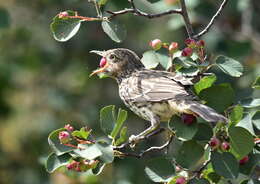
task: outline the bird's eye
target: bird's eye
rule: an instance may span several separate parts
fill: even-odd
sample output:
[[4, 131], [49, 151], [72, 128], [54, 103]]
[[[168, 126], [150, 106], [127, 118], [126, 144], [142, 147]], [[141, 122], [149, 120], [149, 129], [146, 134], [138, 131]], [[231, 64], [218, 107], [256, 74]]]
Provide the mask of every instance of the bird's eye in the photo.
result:
[[109, 57], [110, 61], [111, 60], [115, 59], [115, 55], [113, 54], [112, 53]]

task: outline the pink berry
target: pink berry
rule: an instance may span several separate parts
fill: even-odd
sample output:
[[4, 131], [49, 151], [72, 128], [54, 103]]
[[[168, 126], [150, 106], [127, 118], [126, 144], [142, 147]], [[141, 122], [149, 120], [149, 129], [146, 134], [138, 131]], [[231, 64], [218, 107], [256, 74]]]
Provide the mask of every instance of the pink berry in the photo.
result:
[[107, 61], [105, 57], [102, 57], [101, 61], [100, 59], [100, 65], [99, 63], [100, 68], [102, 68], [106, 65]]
[[159, 50], [162, 46], [163, 43], [162, 42], [160, 39], [154, 39], [156, 40], [152, 40], [149, 44], [154, 50]]
[[176, 42], [172, 42], [169, 46], [168, 51], [169, 49], [170, 54], [171, 53], [175, 52], [178, 48], [178, 43]]
[[64, 11], [65, 12], [60, 12], [58, 15], [59, 19], [60, 18], [68, 17], [69, 16], [68, 12]]
[[186, 179], [184, 177], [180, 177], [176, 179], [176, 184], [185, 184], [186, 183]]
[[193, 39], [189, 38], [185, 40], [185, 44], [188, 46], [193, 45], [195, 45], [196, 41]]
[[194, 123], [195, 121], [196, 123], [196, 117], [194, 115], [190, 114], [182, 114], [181, 118], [183, 123], [187, 124], [185, 125], [190, 125]]
[[192, 48], [187, 47], [183, 49], [182, 52], [182, 56], [187, 57], [191, 56], [193, 52]]
[[230, 149], [230, 144], [229, 143], [225, 141], [226, 142], [222, 142], [221, 146], [222, 150], [226, 151]]
[[72, 132], [74, 129], [70, 124], [68, 124], [63, 127], [68, 131]]
[[59, 136], [58, 137], [59, 139], [62, 144], [68, 143], [70, 139], [70, 135], [69, 132], [65, 131], [61, 131], [60, 133], [59, 131]]
[[213, 136], [210, 140], [209, 144], [211, 148], [215, 149], [216, 148], [220, 145], [220, 140], [218, 138], [214, 137]]
[[249, 161], [249, 156], [246, 156], [242, 158], [239, 162], [240, 165], [243, 165]]
[[204, 47], [205, 45], [205, 41], [204, 40], [200, 40], [196, 42], [196, 45], [199, 47]]
[[75, 169], [77, 166], [78, 164], [79, 163], [73, 160], [72, 162], [66, 165], [67, 169], [70, 170]]

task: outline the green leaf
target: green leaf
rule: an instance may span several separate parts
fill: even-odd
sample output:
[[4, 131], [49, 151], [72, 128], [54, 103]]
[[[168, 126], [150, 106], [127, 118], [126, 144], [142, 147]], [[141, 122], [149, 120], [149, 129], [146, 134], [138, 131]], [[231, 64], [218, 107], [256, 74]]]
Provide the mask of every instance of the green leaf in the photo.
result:
[[102, 153], [98, 146], [97, 145], [97, 144], [88, 145], [86, 144], [80, 144], [78, 145], [79, 149], [74, 150], [74, 153], [81, 157], [86, 159], [91, 160], [95, 159], [102, 155]]
[[159, 63], [159, 60], [155, 51], [151, 50], [149, 51], [145, 51], [147, 52], [143, 53], [143, 58], [142, 56], [141, 61], [145, 67], [145, 68], [150, 69], [157, 67]]
[[50, 146], [55, 153], [55, 154], [59, 155], [58, 156], [71, 151], [75, 149], [76, 148], [74, 148], [61, 144], [59, 139], [58, 136], [61, 131], [65, 131], [67, 129], [63, 128], [60, 128], [62, 129], [58, 129], [50, 133], [48, 137], [48, 142]]
[[[53, 21], [50, 26], [51, 31], [55, 39], [58, 41], [64, 42], [67, 41], [75, 35], [78, 31], [81, 25], [81, 19], [75, 18], [71, 18], [67, 17], [59, 18], [59, 15], [56, 15], [53, 20]], [[67, 12], [69, 16], [75, 16], [76, 14], [76, 12], [69, 10], [65, 11]]]
[[260, 130], [260, 111], [257, 111], [257, 113], [256, 111], [252, 117], [252, 121], [255, 127], [259, 130]]
[[1, 16], [0, 23], [0, 29], [3, 28], [8, 28], [10, 25], [10, 16], [8, 11], [7, 10], [7, 9], [1, 7], [0, 10], [0, 18]]
[[67, 153], [62, 155], [58, 156], [54, 153], [51, 153], [48, 157], [46, 161], [45, 167], [46, 167], [47, 172], [51, 173], [54, 172], [54, 171], [62, 166], [64, 166], [68, 164], [71, 158], [72, 157], [68, 154]]
[[236, 126], [238, 127], [242, 127], [249, 131], [252, 135], [255, 135], [254, 128], [253, 129], [252, 115], [253, 114], [249, 113], [245, 115], [242, 120], [238, 122]]
[[210, 140], [213, 135], [213, 131], [211, 127], [210, 126], [210, 125], [203, 123], [198, 123], [198, 130], [195, 135], [193, 139], [200, 141], [207, 142]]
[[231, 76], [236, 77], [240, 77], [242, 75], [243, 71], [243, 66], [240, 64], [241, 63], [231, 58], [224, 56], [220, 55], [222, 56], [218, 56], [216, 60], [216, 66], [217, 66], [225, 73]]
[[167, 158], [159, 157], [161, 158], [157, 158], [150, 160], [151, 161], [147, 162], [147, 166], [145, 167], [145, 171], [147, 175], [152, 181], [162, 183], [169, 182], [174, 175], [175, 171], [174, 167], [171, 163], [171, 160], [165, 159]]
[[118, 115], [115, 126], [114, 126], [113, 130], [110, 135], [111, 135], [111, 137], [115, 139], [119, 132], [123, 124], [126, 120], [127, 116], [127, 111], [123, 110], [124, 109], [119, 109]]
[[252, 88], [259, 89], [260, 89], [260, 76], [258, 76], [252, 85]]
[[214, 74], [212, 75], [203, 77], [201, 80], [194, 85], [194, 89], [196, 93], [197, 94], [198, 94], [204, 89], [211, 87], [216, 80], [217, 79], [215, 75]]
[[206, 105], [207, 105], [215, 109], [216, 111], [221, 112], [222, 112], [233, 103], [234, 99], [234, 92], [230, 84], [224, 83], [223, 84], [215, 85], [214, 85], [209, 88], [205, 89], [200, 92], [199, 97], [207, 102]]
[[159, 49], [161, 50], [156, 51], [156, 54], [158, 58], [159, 62], [165, 70], [168, 70], [172, 65], [171, 59], [168, 54], [168, 50], [164, 48]]
[[177, 137], [185, 140], [189, 140], [193, 138], [196, 133], [198, 129], [198, 127], [197, 123], [194, 123], [190, 125], [187, 125], [181, 121], [181, 118], [177, 116], [174, 116], [171, 120], [169, 124], [170, 128], [177, 133], [176, 134]]
[[207, 179], [203, 178], [199, 179], [200, 178], [195, 178], [191, 180], [187, 183], [190, 184], [210, 184], [210, 183]]
[[199, 69], [196, 67], [190, 66], [192, 67], [186, 68], [183, 67], [178, 70], [177, 73], [179, 73], [184, 76], [197, 76], [199, 72]]
[[202, 146], [195, 141], [193, 140], [188, 141], [184, 142], [178, 152], [178, 154], [176, 158], [176, 162], [181, 166], [184, 168], [191, 169], [196, 167], [198, 163], [203, 157], [204, 153], [204, 149], [203, 146]]
[[115, 143], [116, 145], [120, 145], [121, 144], [127, 140], [127, 127], [123, 127], [120, 132], [120, 136], [119, 139], [117, 139]]
[[97, 0], [99, 6], [104, 6], [107, 2], [109, 0]]
[[240, 169], [240, 172], [246, 175], [251, 175], [251, 174], [254, 170], [256, 166], [256, 165], [260, 163], [260, 154], [251, 154], [250, 153], [248, 162], [244, 163], [246, 164], [240, 165], [239, 171]]
[[239, 171], [239, 167], [238, 163], [236, 159], [231, 153], [227, 152], [222, 153], [222, 154], [218, 152], [212, 152], [211, 156], [211, 160], [214, 171], [218, 174], [224, 177], [229, 179], [233, 179], [237, 178]]
[[107, 143], [104, 141], [97, 141], [99, 142], [95, 142], [97, 143], [95, 144], [101, 152], [102, 154], [99, 158], [105, 163], [109, 163], [113, 162], [114, 158], [114, 154], [112, 145]]
[[82, 128], [78, 131], [78, 130], [72, 132], [72, 135], [80, 138], [87, 139], [91, 132], [91, 130], [86, 131], [86, 128], [84, 127]]
[[243, 107], [248, 108], [254, 108], [260, 106], [260, 98], [246, 98], [248, 99], [244, 99], [240, 101], [240, 103]]
[[109, 135], [113, 130], [115, 122], [115, 107], [114, 105], [110, 105], [105, 107], [100, 110], [100, 125], [103, 132], [107, 135]]
[[241, 127], [230, 127], [228, 130], [228, 132], [231, 144], [231, 151], [240, 159], [245, 156], [252, 151], [252, 150], [254, 146], [254, 139], [250, 132], [245, 129]]
[[92, 169], [92, 173], [95, 175], [99, 175], [103, 170], [106, 165], [106, 164], [101, 161], [100, 161], [94, 169]]
[[230, 119], [233, 125], [236, 125], [243, 117], [243, 111], [244, 111], [242, 106], [240, 105], [236, 105], [232, 110], [230, 114]]
[[125, 26], [120, 24], [116, 21], [112, 20], [108, 21], [102, 21], [102, 27], [105, 33], [114, 41], [119, 43], [123, 41], [125, 38], [127, 34], [127, 32]]

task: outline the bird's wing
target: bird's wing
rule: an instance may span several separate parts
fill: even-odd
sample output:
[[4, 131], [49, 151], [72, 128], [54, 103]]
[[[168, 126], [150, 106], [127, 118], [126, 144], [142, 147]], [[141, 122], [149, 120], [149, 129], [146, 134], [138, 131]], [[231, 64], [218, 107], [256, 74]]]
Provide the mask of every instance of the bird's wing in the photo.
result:
[[[127, 95], [124, 97], [126, 98], [133, 101], [134, 102], [142, 102], [149, 101], [153, 102], [166, 100], [173, 99], [179, 100], [186, 99], [190, 99], [194, 97], [191, 94], [186, 91], [182, 83], [179, 81], [174, 80], [174, 76], [173, 75], [169, 75], [170, 73], [159, 72], [149, 71], [150, 70], [146, 71], [139, 72], [133, 76], [129, 78], [128, 83], [129, 88], [127, 90]], [[185, 82], [190, 85], [193, 83], [187, 83], [189, 82], [185, 81]]]

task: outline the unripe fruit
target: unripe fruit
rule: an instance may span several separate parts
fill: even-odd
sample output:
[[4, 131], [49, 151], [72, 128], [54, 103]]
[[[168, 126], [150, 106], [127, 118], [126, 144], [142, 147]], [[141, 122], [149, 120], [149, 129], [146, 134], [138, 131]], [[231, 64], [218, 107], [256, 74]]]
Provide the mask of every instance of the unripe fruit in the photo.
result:
[[197, 46], [202, 48], [203, 47], [205, 46], [205, 41], [204, 40], [200, 40], [196, 42], [196, 44]]
[[67, 17], [69, 16], [68, 12], [64, 11], [65, 12], [61, 12], [58, 14], [58, 18], [62, 18]]
[[181, 118], [183, 123], [187, 125], [190, 125], [196, 122], [196, 117], [194, 115], [190, 114], [182, 114]]
[[102, 68], [106, 65], [107, 61], [105, 57], [103, 57], [100, 61], [100, 62], [99, 64], [100, 68]]
[[61, 133], [60, 131], [58, 137], [61, 143], [64, 144], [68, 143], [70, 139], [70, 135], [69, 132], [65, 131], [62, 131]]
[[148, 44], [155, 50], [159, 50], [162, 46], [163, 44], [161, 40], [157, 39], [153, 40]]
[[243, 165], [249, 161], [249, 156], [246, 156], [242, 158], [239, 162], [240, 165]]
[[187, 57], [191, 56], [193, 52], [192, 48], [187, 47], [183, 49], [182, 52], [182, 56]]
[[70, 124], [68, 124], [63, 127], [68, 131], [72, 132], [74, 129]]
[[226, 142], [222, 142], [221, 146], [222, 150], [226, 151], [230, 149], [230, 144], [229, 143], [225, 141]]
[[220, 143], [220, 140], [218, 138], [214, 137], [213, 136], [210, 140], [209, 144], [211, 148], [215, 149], [215, 148], [219, 147]]
[[197, 42], [193, 39], [189, 38], [185, 40], [185, 44], [188, 46], [197, 44], [195, 43]]
[[186, 183], [186, 179], [184, 177], [180, 177], [176, 179], [176, 184], [185, 184]]
[[168, 50], [169, 50], [170, 53], [174, 53], [178, 48], [178, 43], [176, 42], [172, 42], [169, 46]]

